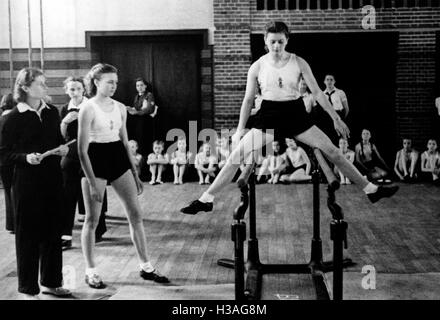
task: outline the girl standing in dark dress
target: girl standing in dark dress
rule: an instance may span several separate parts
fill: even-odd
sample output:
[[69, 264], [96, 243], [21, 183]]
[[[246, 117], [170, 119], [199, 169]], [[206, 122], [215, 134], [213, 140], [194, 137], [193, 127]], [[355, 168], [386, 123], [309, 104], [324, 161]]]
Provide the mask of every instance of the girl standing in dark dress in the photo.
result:
[[144, 78], [138, 78], [136, 81], [136, 89], [138, 93], [134, 99], [133, 103], [133, 107], [127, 107], [128, 117], [128, 123], [127, 127], [129, 140], [135, 140], [138, 144], [139, 148], [138, 152], [143, 156], [146, 157], [149, 148], [155, 139], [154, 132], [154, 118], [157, 114], [158, 107], [155, 103], [151, 86]]
[[[14, 213], [13, 204], [11, 196], [12, 179], [13, 175], [14, 165], [10, 163], [3, 163], [0, 158], [0, 174], [2, 181], [4, 189], [5, 202], [6, 220], [6, 230], [14, 234]], [[13, 99], [13, 94], [9, 93], [2, 98], [1, 105], [1, 109], [2, 113], [0, 117], [0, 133], [1, 133], [4, 123], [6, 120], [7, 116], [14, 107], [15, 103]]]
[[[38, 282], [40, 270], [40, 281], [43, 293], [59, 296], [67, 296], [71, 293], [62, 287], [62, 255], [60, 231], [62, 188], [62, 177], [59, 156], [64, 156], [68, 150], [67, 146], [61, 145], [63, 141], [60, 131], [60, 119], [58, 111], [54, 106], [47, 105], [42, 99], [48, 94], [44, 75], [41, 70], [33, 68], [25, 68], [20, 71], [17, 77], [14, 90], [14, 98], [18, 103], [10, 113], [2, 128], [0, 146], [0, 155], [3, 162], [12, 163], [15, 167], [12, 184], [14, 206], [16, 217], [16, 251], [17, 257], [18, 291], [29, 299], [38, 299], [40, 288]], [[45, 151], [54, 150], [52, 154], [46, 156]]]

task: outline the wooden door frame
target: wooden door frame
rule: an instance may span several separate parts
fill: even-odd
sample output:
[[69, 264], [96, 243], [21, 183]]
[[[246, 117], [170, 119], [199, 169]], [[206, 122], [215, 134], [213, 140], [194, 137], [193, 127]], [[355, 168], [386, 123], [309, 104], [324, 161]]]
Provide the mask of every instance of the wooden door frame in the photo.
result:
[[202, 61], [204, 55], [200, 51], [199, 60], [199, 71], [198, 69], [200, 80], [200, 121], [201, 119], [200, 127], [201, 129], [208, 128], [214, 128], [214, 101], [213, 60], [213, 46], [209, 44], [209, 29], [184, 29], [180, 30], [143, 30], [121, 31], [85, 31], [86, 43], [86, 48], [93, 53], [92, 46], [92, 38], [107, 37], [119, 37], [142, 36], [158, 37], [163, 36], [176, 36], [180, 37], [189, 36], [200, 36], [202, 40], [202, 46], [201, 50], [210, 52], [210, 61], [209, 65], [210, 71], [210, 77], [203, 76], [206, 74], [206, 64]]

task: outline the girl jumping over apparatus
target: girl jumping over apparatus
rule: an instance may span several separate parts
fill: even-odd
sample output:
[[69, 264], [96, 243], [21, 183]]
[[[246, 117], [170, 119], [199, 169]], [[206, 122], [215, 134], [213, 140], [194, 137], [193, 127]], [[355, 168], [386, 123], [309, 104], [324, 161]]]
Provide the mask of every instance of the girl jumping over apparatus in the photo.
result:
[[[201, 211], [212, 211], [213, 207], [214, 195], [230, 182], [242, 162], [253, 156], [255, 151], [274, 140], [274, 134], [262, 131], [268, 129], [275, 129], [277, 135], [291, 137], [312, 147], [321, 149], [327, 156], [344, 174], [367, 194], [370, 201], [374, 203], [385, 197], [390, 197], [398, 190], [398, 186], [376, 186], [363, 177], [355, 167], [343, 156], [341, 152], [320, 129], [313, 124], [311, 117], [306, 111], [304, 102], [299, 93], [299, 80], [302, 75], [312, 93], [316, 98], [318, 102], [333, 119], [336, 131], [344, 137], [349, 137], [349, 131], [347, 127], [333, 108], [319, 87], [308, 63], [302, 58], [285, 50], [289, 37], [288, 27], [282, 22], [271, 22], [266, 26], [265, 35], [265, 44], [269, 52], [253, 63], [248, 72], [246, 91], [241, 109], [239, 122], [237, 130], [233, 137], [233, 142], [236, 146], [226, 164], [208, 189], [200, 198], [181, 210], [184, 214], [196, 214]], [[244, 135], [245, 128], [254, 100], [257, 85], [260, 86], [263, 100], [261, 108], [255, 116], [254, 127]]]
[[150, 263], [147, 256], [146, 241], [140, 205], [137, 196], [142, 193], [143, 187], [136, 171], [135, 162], [129, 149], [126, 128], [127, 111], [125, 106], [111, 98], [116, 91], [118, 80], [117, 69], [110, 65], [100, 63], [92, 67], [85, 80], [87, 89], [91, 98], [81, 107], [79, 115], [78, 153], [85, 176], [82, 180], [82, 186], [86, 211], [86, 216], [81, 235], [83, 253], [86, 263], [86, 274], [85, 281], [90, 287], [98, 289], [105, 287], [96, 268], [94, 257], [94, 234], [101, 208], [105, 188], [108, 182], [113, 186], [125, 209], [130, 227], [130, 232], [140, 263], [140, 275], [143, 279], [163, 283], [168, 282], [167, 278], [159, 273]]

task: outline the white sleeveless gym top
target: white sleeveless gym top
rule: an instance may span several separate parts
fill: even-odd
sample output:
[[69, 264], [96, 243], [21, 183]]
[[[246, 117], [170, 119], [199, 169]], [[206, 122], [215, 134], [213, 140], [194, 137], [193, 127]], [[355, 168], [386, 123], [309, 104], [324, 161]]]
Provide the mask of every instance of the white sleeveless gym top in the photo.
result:
[[293, 166], [294, 167], [296, 168], [306, 164], [306, 163], [302, 157], [300, 152], [300, 148], [299, 146], [297, 150], [293, 150], [289, 148], [286, 149], [286, 153], [290, 160]]
[[258, 81], [261, 91], [261, 95], [264, 100], [279, 101], [297, 100], [300, 96], [299, 89], [299, 80], [301, 72], [297, 62], [296, 55], [291, 53], [289, 60], [283, 68], [276, 68], [271, 65], [268, 60], [270, 56], [266, 55], [259, 59], [260, 68], [258, 76]]
[[111, 112], [105, 112], [94, 102], [90, 102], [94, 110], [95, 116], [91, 123], [89, 142], [106, 143], [110, 142], [114, 142], [120, 140], [119, 134], [122, 123], [122, 116], [120, 110], [120, 103], [112, 99], [113, 104], [113, 108]]

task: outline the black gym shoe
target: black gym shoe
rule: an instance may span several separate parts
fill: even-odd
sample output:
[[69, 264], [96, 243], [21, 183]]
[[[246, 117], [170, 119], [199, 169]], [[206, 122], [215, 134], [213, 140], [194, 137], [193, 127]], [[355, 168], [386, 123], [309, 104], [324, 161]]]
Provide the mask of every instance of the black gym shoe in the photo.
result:
[[374, 193], [370, 194], [367, 195], [369, 199], [372, 203], [376, 203], [378, 201], [383, 198], [388, 197], [388, 198], [394, 195], [399, 189], [399, 187], [397, 186], [392, 186], [388, 187], [384, 186], [378, 186], [378, 190]]
[[180, 211], [185, 214], [195, 215], [196, 214], [199, 212], [203, 211], [205, 212], [209, 212], [213, 210], [213, 204], [214, 203], [210, 202], [205, 203], [198, 200], [196, 200], [186, 207], [182, 208]]
[[151, 280], [158, 283], [168, 283], [170, 282], [168, 278], [162, 275], [155, 269], [151, 272], [147, 272], [142, 269], [140, 271], [140, 276], [145, 280]]

